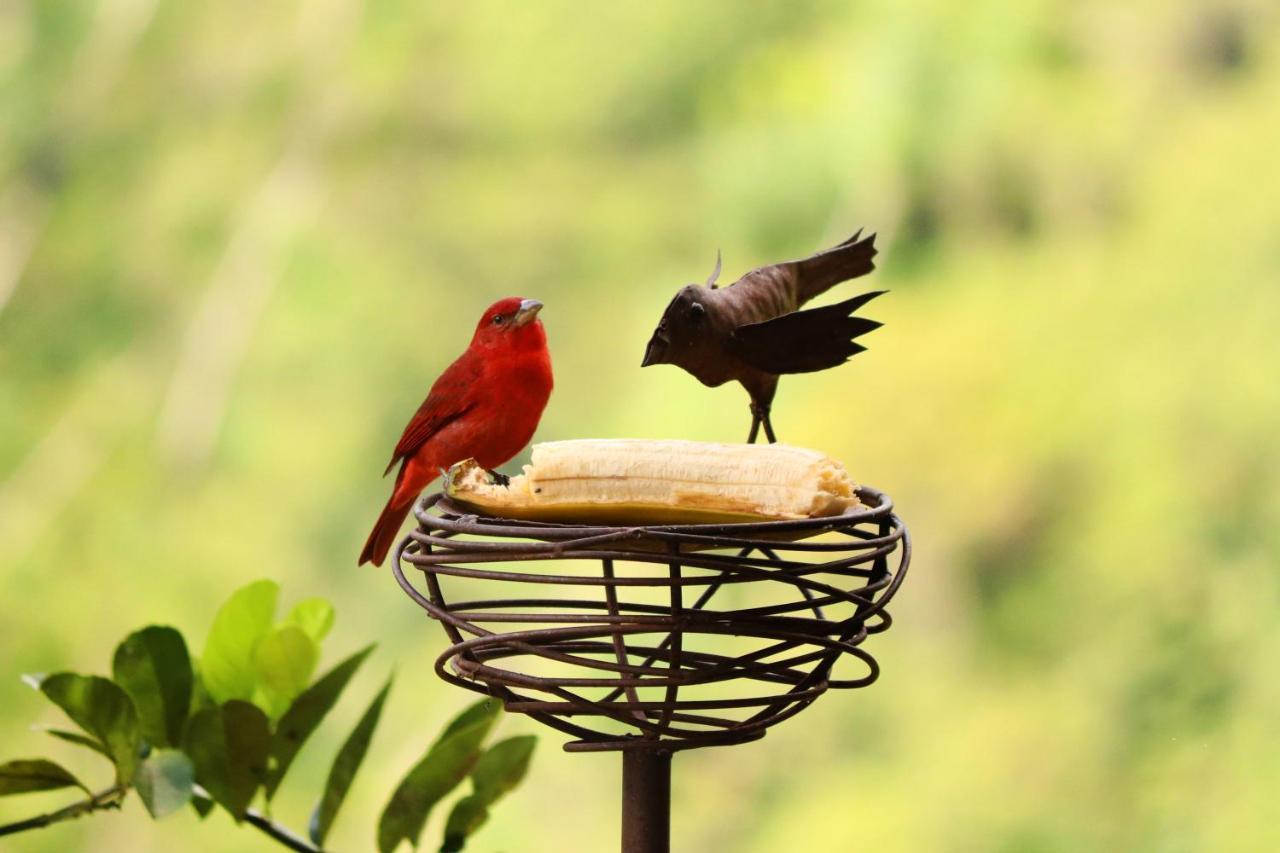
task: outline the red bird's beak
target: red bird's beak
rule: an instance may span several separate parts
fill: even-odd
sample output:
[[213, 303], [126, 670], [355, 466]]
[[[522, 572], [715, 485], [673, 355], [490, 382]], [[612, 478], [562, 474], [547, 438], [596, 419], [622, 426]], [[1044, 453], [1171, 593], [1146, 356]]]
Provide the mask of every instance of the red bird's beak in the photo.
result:
[[517, 327], [522, 326], [534, 320], [539, 312], [543, 307], [543, 303], [534, 299], [526, 299], [521, 302], [520, 307], [513, 317], [513, 325]]

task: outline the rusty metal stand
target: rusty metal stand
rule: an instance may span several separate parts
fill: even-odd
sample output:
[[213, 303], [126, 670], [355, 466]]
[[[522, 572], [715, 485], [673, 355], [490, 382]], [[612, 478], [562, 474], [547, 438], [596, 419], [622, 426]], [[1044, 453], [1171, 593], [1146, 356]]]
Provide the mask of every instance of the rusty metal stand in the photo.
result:
[[672, 753], [663, 751], [633, 750], [623, 752], [622, 829], [622, 853], [670, 853], [670, 786]]
[[[886, 608], [905, 578], [911, 555], [910, 537], [886, 494], [866, 487], [857, 490], [861, 505], [835, 517], [741, 524], [695, 524], [630, 527], [551, 524], [475, 516], [437, 494], [424, 497], [413, 509], [420, 526], [398, 546], [391, 570], [405, 593], [443, 626], [451, 644], [435, 662], [436, 674], [451, 684], [501, 699], [506, 707], [574, 737], [564, 748], [571, 752], [619, 751], [623, 752], [622, 853], [668, 853], [671, 756], [679, 750], [744, 743], [762, 738], [768, 728], [801, 712], [829, 690], [867, 687], [877, 679], [880, 666], [862, 644], [892, 624]], [[404, 567], [418, 570], [420, 583], [410, 582]], [[855, 670], [841, 675], [838, 664]]]

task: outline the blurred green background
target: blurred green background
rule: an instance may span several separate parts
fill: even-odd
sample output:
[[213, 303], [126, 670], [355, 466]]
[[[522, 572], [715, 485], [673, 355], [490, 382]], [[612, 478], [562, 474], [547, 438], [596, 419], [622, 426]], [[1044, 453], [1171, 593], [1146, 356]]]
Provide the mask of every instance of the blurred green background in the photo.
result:
[[[340, 606], [329, 658], [376, 638], [382, 650], [294, 768], [276, 816], [301, 829], [333, 751], [393, 662], [401, 674], [373, 751], [331, 839], [336, 850], [369, 849], [378, 808], [442, 722], [468, 702], [430, 672], [443, 638], [382, 571], [355, 568], [355, 556], [390, 487], [378, 475], [403, 424], [493, 299], [514, 294], [542, 298], [558, 383], [537, 437], [640, 436], [741, 440], [750, 418], [737, 386], [708, 390], [674, 368], [638, 369], [646, 337], [676, 286], [705, 278], [720, 247], [728, 280], [751, 267], [829, 246], [862, 225], [880, 233], [878, 331], [868, 353], [833, 373], [784, 379], [773, 419], [783, 440], [832, 452], [861, 480], [892, 493], [919, 546], [890, 631], [871, 640], [885, 672], [874, 689], [829, 696], [760, 743], [677, 758], [674, 828], [678, 851], [1248, 851], [1280, 849], [1280, 437], [1280, 11], [1268, 1], [1112, 3], [1027, 0], [602, 4], [316, 0], [306, 3], [6, 0], [0, 6], [0, 737], [5, 758], [52, 752], [100, 783], [102, 768], [26, 728], [58, 715], [16, 678], [23, 671], [106, 671], [116, 641], [149, 620], [177, 624], [200, 643], [218, 601], [257, 576], [281, 579], [286, 601], [322, 594]], [[566, 756], [546, 732], [530, 779], [473, 841], [476, 851], [611, 850], [617, 842], [617, 757]], [[201, 827], [187, 812], [155, 825], [133, 800], [125, 811], [6, 841], [6, 851], [255, 851], [275, 848], [219, 814]], [[58, 806], [66, 793], [0, 800], [0, 822]], [[505, 733], [536, 729], [510, 718]]]

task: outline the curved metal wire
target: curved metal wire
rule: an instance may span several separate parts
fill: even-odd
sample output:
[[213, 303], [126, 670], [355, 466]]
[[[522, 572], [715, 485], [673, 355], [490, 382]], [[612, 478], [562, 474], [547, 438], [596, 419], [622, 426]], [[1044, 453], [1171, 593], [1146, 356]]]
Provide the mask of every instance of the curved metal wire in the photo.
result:
[[[860, 507], [842, 516], [796, 521], [627, 527], [552, 524], [480, 517], [466, 512], [438, 493], [422, 498], [413, 509], [420, 526], [399, 544], [391, 567], [405, 592], [444, 627], [452, 645], [434, 663], [438, 676], [453, 684], [502, 699], [508, 710], [526, 714], [577, 739], [565, 747], [572, 751], [657, 749], [667, 751], [744, 742], [762, 737], [766, 729], [803, 710], [827, 690], [866, 687], [878, 678], [879, 665], [861, 643], [892, 624], [885, 609], [907, 574], [911, 541], [887, 494], [862, 487]], [[420, 570], [420, 585], [408, 580], [404, 564]], [[854, 672], [834, 675], [842, 661], [853, 664]]]

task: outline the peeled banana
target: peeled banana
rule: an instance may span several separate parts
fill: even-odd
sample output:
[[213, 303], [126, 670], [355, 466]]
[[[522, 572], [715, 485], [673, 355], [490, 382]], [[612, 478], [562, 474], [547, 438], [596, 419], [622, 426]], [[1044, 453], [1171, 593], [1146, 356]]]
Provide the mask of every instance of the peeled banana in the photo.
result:
[[589, 439], [540, 443], [533, 447], [532, 463], [506, 484], [470, 459], [453, 466], [447, 474], [445, 492], [452, 501], [473, 512], [525, 520], [620, 524], [718, 523], [792, 519], [837, 515], [859, 505], [854, 486], [842, 464], [817, 451], [780, 444], [720, 444], [677, 440]]

